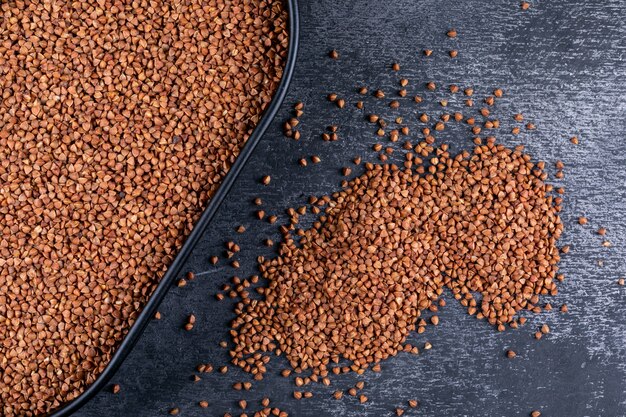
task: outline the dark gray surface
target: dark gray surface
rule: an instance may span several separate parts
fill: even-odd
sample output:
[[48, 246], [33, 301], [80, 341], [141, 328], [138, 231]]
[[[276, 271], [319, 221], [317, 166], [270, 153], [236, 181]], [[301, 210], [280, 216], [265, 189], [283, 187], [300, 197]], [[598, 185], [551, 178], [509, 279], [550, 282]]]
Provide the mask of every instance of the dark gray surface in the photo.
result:
[[[80, 416], [164, 416], [171, 407], [179, 407], [183, 416], [221, 416], [227, 410], [238, 416], [237, 400], [248, 399], [250, 415], [260, 408], [259, 400], [266, 395], [292, 416], [391, 416], [395, 407], [414, 397], [422, 402], [420, 409], [407, 411], [406, 416], [526, 416], [532, 409], [540, 409], [544, 416], [626, 416], [626, 288], [615, 285], [618, 278], [626, 275], [626, 103], [626, 1], [540, 1], [523, 13], [517, 0], [481, 1], [349, 1], [317, 0], [300, 2], [302, 29], [300, 56], [290, 91], [277, 120], [262, 140], [234, 188], [187, 264], [198, 276], [184, 288], [173, 288], [160, 309], [163, 319], [152, 323], [113, 380], [123, 388], [117, 396], [103, 391], [75, 415]], [[313, 385], [314, 399], [297, 401], [292, 399], [293, 381], [277, 375], [286, 365], [284, 358], [273, 358], [266, 378], [247, 393], [231, 390], [231, 383], [251, 378], [231, 365], [228, 374], [204, 374], [200, 383], [191, 382], [197, 363], [227, 364], [228, 352], [218, 346], [219, 340], [228, 340], [228, 323], [234, 316], [231, 301], [217, 303], [212, 295], [233, 275], [244, 277], [256, 272], [256, 255], [272, 256], [273, 250], [260, 244], [266, 236], [278, 240], [277, 227], [254, 219], [253, 197], [262, 196], [266, 213], [284, 215], [284, 208], [304, 204], [308, 194], [321, 195], [339, 189], [340, 167], [348, 165], [355, 154], [374, 161], [371, 145], [378, 142], [371, 126], [363, 121], [363, 115], [373, 111], [396, 114], [368, 96], [364, 113], [354, 108], [357, 85], [381, 88], [392, 95], [401, 76], [410, 79], [409, 96], [418, 93], [428, 99], [419, 108], [406, 99], [399, 111], [411, 127], [413, 140], [420, 124], [410, 115], [423, 110], [433, 114], [442, 112], [432, 98], [449, 94], [424, 92], [424, 81], [473, 87], [481, 98], [500, 86], [506, 93], [493, 110], [504, 126], [497, 135], [500, 142], [510, 145], [523, 143], [536, 160], [545, 160], [552, 174], [554, 161], [561, 158], [566, 166], [564, 184], [567, 192], [562, 217], [567, 228], [560, 243], [573, 246], [560, 265], [567, 278], [556, 297], [545, 297], [556, 309], [539, 315], [525, 314], [530, 322], [520, 330], [498, 333], [482, 321], [469, 317], [449, 293], [443, 293], [448, 305], [439, 313], [443, 323], [409, 339], [419, 347], [429, 340], [435, 348], [418, 356], [403, 354], [383, 363], [383, 373], [334, 377], [330, 388]], [[299, 143], [282, 137], [281, 124], [297, 99], [306, 102]], [[223, 253], [223, 243], [231, 238], [242, 245], [241, 268], [236, 271], [223, 260], [215, 268], [208, 265], [209, 255]], [[471, 134], [466, 126], [455, 126], [438, 135], [438, 143], [450, 143], [454, 149], [471, 149]], [[329, 395], [336, 389], [347, 389], [358, 380], [366, 381], [364, 392], [371, 400], [363, 406], [350, 396], [338, 402]], [[510, 136], [511, 115], [519, 110], [538, 127], [534, 133]], [[319, 136], [326, 125], [339, 124], [341, 141], [325, 144]], [[345, 97], [349, 104], [340, 111], [323, 99], [331, 91]], [[298, 167], [297, 159], [315, 154], [322, 158], [321, 164]], [[612, 248], [601, 247], [602, 238], [593, 232], [600, 226], [607, 227]], [[533, 340], [532, 333], [545, 322], [553, 331], [540, 341]], [[181, 329], [190, 312], [197, 316], [197, 324], [190, 333]], [[444, 34], [449, 27], [457, 28], [460, 37], [451, 41]], [[337, 62], [328, 59], [326, 53], [336, 47], [342, 56]], [[271, 186], [261, 186], [257, 179], [266, 174], [273, 176]], [[460, 96], [450, 101], [450, 110], [462, 109]], [[513, 361], [503, 357], [507, 347], [519, 353]], [[575, 223], [580, 214], [591, 220], [585, 228]], [[427, 47], [436, 51], [428, 60], [418, 52]], [[459, 57], [453, 60], [445, 54], [450, 49], [459, 49]], [[389, 70], [395, 60], [403, 66], [398, 74]], [[233, 229], [243, 223], [249, 229], [240, 236]], [[570, 313], [559, 314], [558, 307], [566, 301]], [[574, 147], [568, 139], [576, 134], [582, 143]], [[201, 399], [211, 403], [207, 410], [197, 406]]]

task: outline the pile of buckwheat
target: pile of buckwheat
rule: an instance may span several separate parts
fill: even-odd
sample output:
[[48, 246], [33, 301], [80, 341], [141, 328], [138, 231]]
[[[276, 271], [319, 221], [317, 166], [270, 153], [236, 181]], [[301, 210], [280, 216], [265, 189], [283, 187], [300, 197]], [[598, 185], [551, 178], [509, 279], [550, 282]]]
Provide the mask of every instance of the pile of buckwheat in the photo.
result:
[[251, 133], [279, 83], [287, 50], [287, 14], [281, 1], [267, 0], [150, 1], [104, 0], [73, 2], [53, 0], [12, 0], [0, 2], [0, 374], [0, 415], [9, 416], [47, 413], [79, 395], [103, 370], [110, 358]]
[[[552, 187], [544, 183], [543, 163], [533, 164], [520, 147], [513, 150], [497, 144], [493, 138], [485, 144], [453, 157], [445, 144], [433, 151], [427, 175], [420, 175], [413, 168], [423, 160], [408, 152], [405, 166], [367, 164], [365, 173], [349, 182], [342, 191], [318, 200], [314, 205], [326, 207], [324, 215], [309, 229], [299, 233], [299, 242], [289, 237], [281, 244], [279, 257], [262, 263], [261, 270], [270, 285], [262, 290], [263, 300], [242, 299], [233, 328], [233, 362], [253, 374], [262, 374], [265, 370], [264, 355], [270, 351], [283, 352], [295, 369], [323, 377], [343, 359], [350, 360], [353, 370], [363, 369], [405, 349], [404, 342], [410, 331], [426, 325], [419, 312], [432, 307], [447, 286], [472, 315], [504, 330], [504, 324], [517, 327], [516, 313], [523, 309], [534, 310], [541, 294], [556, 294], [555, 276], [560, 255], [555, 243], [563, 230], [558, 214], [560, 206], [550, 194]], [[432, 324], [438, 324], [438, 318], [432, 316]]]

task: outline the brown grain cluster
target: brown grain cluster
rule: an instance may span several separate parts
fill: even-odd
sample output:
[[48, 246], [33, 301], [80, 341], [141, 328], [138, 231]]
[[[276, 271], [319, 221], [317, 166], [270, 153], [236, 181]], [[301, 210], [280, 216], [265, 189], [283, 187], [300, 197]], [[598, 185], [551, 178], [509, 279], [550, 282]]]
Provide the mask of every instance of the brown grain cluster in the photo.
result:
[[281, 1], [265, 0], [150, 1], [106, 0], [88, 1], [14, 0], [0, 2], [0, 370], [0, 414], [7, 416], [40, 414], [49, 411], [78, 396], [101, 372], [169, 264], [256, 125], [278, 86], [287, 49], [286, 12]]
[[[348, 182], [344, 190], [313, 202], [315, 207], [325, 207], [324, 215], [309, 229], [286, 235], [277, 258], [261, 262], [261, 271], [270, 284], [260, 290], [264, 297], [260, 300], [243, 297], [237, 308], [238, 316], [232, 324], [233, 349], [231, 355], [235, 364], [261, 378], [271, 352], [284, 353], [295, 371], [311, 371], [313, 376], [326, 377], [330, 371], [359, 371], [401, 351], [414, 351], [404, 343], [409, 332], [427, 325], [421, 314], [424, 309], [437, 310], [437, 302], [445, 287], [449, 288], [469, 313], [503, 330], [506, 324], [517, 328], [516, 313], [523, 309], [538, 311], [539, 296], [558, 292], [554, 281], [560, 254], [555, 244], [563, 229], [559, 216], [560, 202], [551, 195], [552, 187], [545, 183], [544, 163], [533, 163], [521, 146], [511, 150], [490, 138], [486, 144], [475, 146], [474, 151], [451, 156], [445, 144], [431, 151], [427, 170], [423, 161], [409, 153], [406, 158], [412, 162], [402, 170], [394, 165], [366, 164], [366, 173]], [[349, 360], [349, 368], [339, 366], [342, 360]]]

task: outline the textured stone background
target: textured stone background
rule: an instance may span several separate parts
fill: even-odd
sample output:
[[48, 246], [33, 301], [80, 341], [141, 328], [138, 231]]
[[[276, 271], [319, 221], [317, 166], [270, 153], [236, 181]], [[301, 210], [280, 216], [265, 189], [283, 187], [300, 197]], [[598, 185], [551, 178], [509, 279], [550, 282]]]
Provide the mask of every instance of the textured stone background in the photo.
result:
[[[626, 275], [626, 153], [626, 0], [535, 1], [529, 11], [521, 11], [517, 0], [478, 1], [434, 0], [301, 0], [302, 33], [299, 60], [286, 102], [189, 261], [187, 269], [198, 272], [198, 278], [184, 288], [173, 288], [160, 308], [164, 318], [151, 324], [113, 380], [123, 388], [119, 395], [102, 392], [75, 415], [82, 416], [164, 416], [171, 407], [179, 407], [183, 416], [221, 416], [227, 410], [238, 416], [237, 401], [246, 397], [254, 412], [265, 394], [292, 416], [391, 416], [394, 408], [412, 397], [422, 402], [420, 409], [407, 412], [407, 416], [526, 416], [532, 409], [540, 409], [546, 417], [626, 416], [626, 288], [615, 285], [618, 278]], [[284, 222], [284, 208], [303, 204], [306, 196], [324, 194], [339, 189], [340, 169], [358, 154], [373, 161], [371, 145], [377, 141], [371, 126], [363, 121], [363, 112], [354, 109], [357, 85], [395, 91], [399, 77], [410, 78], [409, 97], [418, 92], [429, 98], [419, 109], [441, 111], [430, 98], [442, 96], [443, 92], [425, 93], [424, 81], [471, 86], [483, 97], [499, 86], [507, 93], [496, 105], [495, 114], [503, 120], [499, 141], [511, 145], [523, 143], [536, 160], [546, 160], [551, 174], [557, 158], [565, 162], [565, 206], [562, 216], [567, 228], [561, 242], [573, 246], [561, 265], [567, 277], [557, 297], [544, 299], [556, 307], [552, 312], [529, 316], [529, 323], [519, 330], [501, 333], [467, 315], [448, 293], [443, 293], [448, 305], [440, 313], [441, 325], [409, 340], [420, 347], [429, 340], [435, 348], [417, 356], [402, 354], [383, 364], [383, 373], [333, 378], [332, 387], [314, 386], [315, 398], [298, 402], [292, 399], [293, 381], [276, 375], [286, 364], [283, 358], [272, 359], [267, 377], [244, 396], [229, 386], [248, 377], [232, 367], [227, 375], [212, 373], [195, 385], [190, 378], [199, 362], [226, 363], [229, 355], [217, 343], [228, 338], [227, 324], [233, 317], [231, 302], [214, 302], [213, 294], [233, 275], [246, 276], [255, 272], [256, 254], [272, 255], [273, 250], [260, 244], [266, 236], [278, 240], [277, 227], [254, 220], [251, 198], [262, 196], [266, 212], [279, 214]], [[306, 102], [299, 143], [282, 137], [280, 125], [297, 99]], [[223, 261], [215, 268], [208, 265], [208, 256], [223, 252], [223, 242], [231, 238], [242, 245], [241, 268], [236, 272]], [[456, 126], [437, 136], [455, 149], [471, 149], [468, 126]], [[365, 380], [369, 402], [361, 406], [354, 398], [330, 399], [332, 390], [349, 388], [359, 379]], [[538, 130], [511, 137], [512, 113], [522, 111]], [[339, 123], [341, 141], [325, 144], [319, 136], [326, 124]], [[413, 115], [418, 109], [408, 97], [400, 110], [415, 133], [419, 125]], [[339, 111], [323, 98], [332, 91], [348, 99], [346, 109]], [[542, 323], [548, 323], [553, 332], [538, 342], [531, 335]], [[296, 159], [315, 154], [321, 157], [322, 163], [300, 168]], [[607, 226], [612, 248], [603, 248], [595, 229]], [[369, 96], [365, 110], [394, 114]], [[198, 318], [194, 330], [186, 333], [181, 327], [191, 312]], [[257, 179], [266, 174], [273, 176], [270, 187], [259, 186]], [[460, 37], [451, 41], [444, 34], [449, 27], [457, 28]], [[334, 47], [342, 54], [336, 63], [325, 56]], [[434, 56], [425, 60], [418, 52], [427, 47], [435, 50]], [[241, 223], [249, 227], [245, 235], [237, 235], [233, 228]], [[513, 361], [503, 357], [507, 347], [519, 353]], [[586, 228], [576, 224], [579, 214], [591, 219]], [[395, 60], [403, 65], [398, 75], [388, 69]], [[459, 58], [452, 60], [445, 53], [450, 49], [459, 49]], [[571, 313], [560, 314], [557, 307], [566, 301]], [[452, 110], [462, 108], [459, 97], [449, 102]], [[567, 139], [576, 134], [582, 143], [574, 147]], [[211, 407], [201, 410], [196, 404], [207, 399]]]

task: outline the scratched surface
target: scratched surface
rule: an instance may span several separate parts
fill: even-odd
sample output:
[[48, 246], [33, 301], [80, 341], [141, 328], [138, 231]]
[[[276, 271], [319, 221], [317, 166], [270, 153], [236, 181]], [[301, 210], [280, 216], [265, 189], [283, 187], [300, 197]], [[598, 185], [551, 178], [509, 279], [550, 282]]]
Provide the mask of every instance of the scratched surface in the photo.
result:
[[[301, 47], [295, 75], [286, 102], [187, 264], [199, 277], [183, 288], [173, 288], [160, 308], [163, 318], [152, 322], [112, 382], [122, 385], [118, 395], [103, 391], [75, 415], [80, 416], [165, 416], [170, 408], [179, 407], [183, 416], [222, 416], [226, 411], [239, 416], [237, 400], [247, 399], [249, 415], [260, 408], [259, 400], [266, 396], [292, 416], [389, 416], [409, 399], [420, 400], [421, 408], [407, 411], [406, 416], [527, 416], [531, 410], [540, 409], [545, 417], [626, 416], [626, 289], [615, 282], [626, 273], [626, 4], [624, 0], [537, 1], [524, 13], [516, 0], [481, 1], [421, 0], [300, 1], [302, 26]], [[418, 355], [401, 354], [383, 363], [383, 372], [333, 378], [331, 387], [313, 386], [314, 399], [292, 400], [293, 381], [277, 375], [287, 364], [282, 357], [272, 359], [266, 379], [244, 394], [230, 389], [233, 382], [249, 380], [249, 376], [231, 366], [227, 374], [206, 374], [198, 384], [190, 381], [198, 363], [226, 364], [229, 356], [217, 343], [228, 338], [228, 322], [233, 318], [232, 301], [218, 303], [213, 296], [233, 275], [245, 277], [256, 272], [256, 255], [272, 256], [275, 250], [261, 245], [264, 238], [278, 239], [277, 227], [254, 219], [253, 197], [263, 197], [265, 211], [285, 221], [284, 208], [302, 205], [308, 195], [321, 195], [339, 189], [340, 171], [356, 154], [375, 161], [371, 146], [379, 140], [363, 117], [370, 112], [404, 116], [414, 138], [420, 125], [414, 115], [422, 110], [436, 115], [443, 110], [433, 100], [449, 95], [443, 91], [425, 92], [424, 83], [431, 80], [443, 86], [452, 83], [475, 88], [478, 101], [498, 86], [506, 91], [493, 110], [502, 121], [497, 140], [508, 145], [524, 144], [535, 160], [545, 160], [551, 175], [557, 158], [565, 162], [565, 179], [553, 182], [567, 188], [562, 217], [567, 227], [560, 243], [573, 246], [560, 265], [566, 277], [558, 296], [543, 298], [555, 307], [554, 311], [528, 315], [530, 323], [516, 331], [498, 333], [484, 322], [469, 317], [448, 292], [442, 296], [449, 304], [440, 312], [441, 324], [409, 339], [420, 348], [428, 340], [435, 347]], [[390, 111], [384, 103], [367, 96], [363, 112], [354, 107], [357, 86], [380, 88], [392, 95], [401, 76], [410, 79], [409, 94], [397, 111]], [[298, 142], [281, 137], [281, 124], [297, 99], [307, 104], [300, 126], [303, 138]], [[217, 266], [209, 266], [208, 256], [223, 253], [224, 241], [231, 239], [241, 244], [240, 269], [236, 271], [222, 259]], [[469, 127], [458, 125], [438, 135], [438, 141], [449, 143], [455, 150], [472, 148]], [[331, 399], [333, 390], [350, 388], [358, 380], [364, 380], [369, 403], [361, 406], [355, 398]], [[537, 131], [511, 136], [512, 114], [520, 111], [537, 126]], [[328, 124], [339, 124], [340, 141], [324, 143], [319, 136]], [[347, 99], [347, 107], [340, 111], [323, 98], [332, 91]], [[297, 159], [316, 154], [322, 158], [320, 164], [298, 167]], [[553, 331], [538, 342], [532, 333], [545, 322]], [[612, 247], [606, 248], [594, 230], [606, 226]], [[198, 321], [191, 333], [181, 329], [188, 315], [194, 313]], [[458, 96], [450, 100], [449, 109], [465, 111]], [[458, 39], [447, 39], [444, 32], [452, 26], [459, 31]], [[325, 54], [335, 47], [342, 56], [332, 62]], [[259, 184], [258, 179], [268, 173], [273, 179], [268, 187]], [[435, 51], [428, 60], [417, 53], [426, 47]], [[418, 107], [408, 98], [418, 93], [425, 97]], [[513, 361], [503, 357], [509, 347], [519, 354]], [[575, 222], [580, 214], [590, 218], [585, 228]], [[452, 61], [445, 53], [458, 48], [460, 56]], [[238, 236], [233, 229], [243, 223], [249, 230]], [[395, 60], [403, 66], [398, 74], [389, 70]], [[557, 308], [566, 302], [570, 312], [562, 315]], [[568, 141], [575, 134], [581, 139], [577, 147]], [[210, 407], [202, 410], [196, 403], [206, 399]]]

